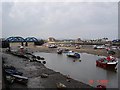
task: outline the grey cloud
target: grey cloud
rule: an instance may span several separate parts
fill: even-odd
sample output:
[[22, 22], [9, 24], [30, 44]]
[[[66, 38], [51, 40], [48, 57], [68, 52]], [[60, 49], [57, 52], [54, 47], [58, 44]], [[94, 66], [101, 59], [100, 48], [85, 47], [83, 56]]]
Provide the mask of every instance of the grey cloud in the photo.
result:
[[65, 3], [46, 2], [34, 3], [16, 2], [18, 3], [7, 3], [5, 4], [3, 9], [4, 13], [3, 18], [4, 19], [3, 24], [3, 36], [5, 37], [13, 35], [28, 36], [34, 36], [43, 38], [47, 38], [50, 36], [52, 36], [56, 38], [79, 38], [77, 37], [86, 38], [98, 38], [107, 37], [111, 39], [117, 38], [118, 22], [117, 24], [118, 17], [117, 7], [117, 3], [108, 3], [110, 2], [102, 3], [73, 3], [69, 2]]

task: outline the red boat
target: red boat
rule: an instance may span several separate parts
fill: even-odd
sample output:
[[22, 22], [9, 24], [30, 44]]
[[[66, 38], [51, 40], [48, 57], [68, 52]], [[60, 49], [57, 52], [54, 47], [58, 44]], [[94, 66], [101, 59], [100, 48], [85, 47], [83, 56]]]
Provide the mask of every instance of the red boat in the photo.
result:
[[102, 58], [98, 60], [96, 60], [96, 66], [106, 69], [115, 69], [116, 66], [118, 62], [116, 59], [109, 61], [105, 59], [107, 58]]

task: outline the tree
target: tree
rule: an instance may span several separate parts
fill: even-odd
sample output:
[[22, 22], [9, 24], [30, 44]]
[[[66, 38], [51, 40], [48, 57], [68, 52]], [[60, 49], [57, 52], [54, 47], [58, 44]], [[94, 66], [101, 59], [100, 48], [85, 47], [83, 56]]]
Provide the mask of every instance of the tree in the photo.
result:
[[37, 42], [35, 42], [35, 45], [43, 45], [44, 44], [44, 40], [40, 39], [42, 40], [40, 40]]

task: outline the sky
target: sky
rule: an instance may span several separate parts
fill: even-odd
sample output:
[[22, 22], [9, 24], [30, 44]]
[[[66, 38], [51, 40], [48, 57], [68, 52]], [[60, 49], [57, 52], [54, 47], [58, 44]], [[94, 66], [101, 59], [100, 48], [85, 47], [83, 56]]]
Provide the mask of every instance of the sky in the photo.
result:
[[57, 39], [75, 39], [79, 38], [84, 39], [97, 39], [106, 37], [110, 39], [110, 40], [117, 39], [118, 37], [118, 3], [116, 2], [2, 2], [2, 37], [6, 38], [10, 36], [21, 36], [25, 38], [26, 37], [33, 36], [37, 38], [47, 39], [49, 37], [53, 37]]

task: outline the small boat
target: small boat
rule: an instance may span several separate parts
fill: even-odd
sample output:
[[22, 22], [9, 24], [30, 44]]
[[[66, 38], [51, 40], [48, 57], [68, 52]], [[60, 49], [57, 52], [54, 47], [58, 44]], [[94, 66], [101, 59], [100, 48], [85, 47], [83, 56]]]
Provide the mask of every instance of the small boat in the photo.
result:
[[50, 45], [47, 47], [52, 48], [57, 48], [57, 46], [55, 45]]
[[46, 78], [50, 75], [43, 73], [42, 73], [41, 76], [41, 78]]
[[106, 90], [106, 86], [104, 85], [97, 85], [96, 89], [97, 87], [97, 90]]
[[12, 54], [19, 57], [28, 59], [28, 57], [26, 56], [27, 55], [19, 52], [11, 52], [11, 54]]
[[7, 65], [4, 64], [4, 69], [10, 69], [15, 70], [17, 69], [13, 66]]
[[62, 54], [63, 50], [62, 49], [58, 49], [57, 52], [58, 54]]
[[65, 88], [67, 87], [63, 84], [59, 82], [60, 83], [56, 83], [58, 89], [59, 88]]
[[5, 69], [6, 74], [11, 75], [18, 75], [22, 76], [23, 74], [23, 73], [18, 71], [15, 69]]
[[39, 60], [44, 60], [44, 58], [39, 56], [37, 56], [35, 57]]
[[9, 75], [6, 75], [6, 80], [9, 84], [13, 84], [15, 79], [15, 78]]
[[15, 81], [19, 83], [24, 84], [26, 85], [28, 81], [28, 77], [26, 77], [18, 75], [13, 75], [11, 76], [15, 78], [14, 82]]
[[80, 54], [76, 52], [72, 51], [69, 51], [67, 54], [68, 57], [79, 58], [80, 58]]
[[119, 62], [115, 59], [110, 61], [106, 60], [106, 58], [102, 58], [98, 60], [96, 60], [96, 66], [106, 69], [115, 69], [115, 68], [118, 63]]

